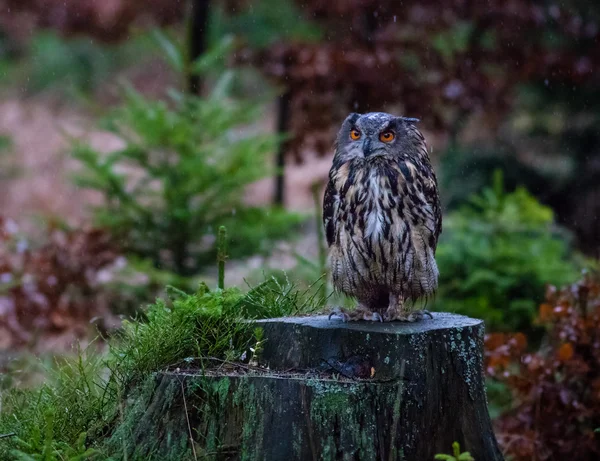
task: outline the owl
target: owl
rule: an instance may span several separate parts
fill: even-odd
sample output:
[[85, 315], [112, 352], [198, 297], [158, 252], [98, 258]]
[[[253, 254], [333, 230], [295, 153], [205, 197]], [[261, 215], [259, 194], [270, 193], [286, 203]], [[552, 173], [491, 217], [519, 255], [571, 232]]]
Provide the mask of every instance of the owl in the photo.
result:
[[398, 321], [414, 322], [431, 313], [416, 309], [415, 300], [432, 294], [437, 289], [438, 271], [435, 255], [438, 238], [442, 229], [442, 218], [436, 177], [431, 165], [424, 137], [416, 127], [417, 119], [400, 117], [385, 113], [353, 114], [343, 122], [335, 143], [335, 152], [323, 203], [323, 221], [329, 250], [328, 259], [334, 287], [338, 290], [357, 299], [359, 304], [355, 310], [335, 309], [330, 316], [338, 314], [343, 320]]

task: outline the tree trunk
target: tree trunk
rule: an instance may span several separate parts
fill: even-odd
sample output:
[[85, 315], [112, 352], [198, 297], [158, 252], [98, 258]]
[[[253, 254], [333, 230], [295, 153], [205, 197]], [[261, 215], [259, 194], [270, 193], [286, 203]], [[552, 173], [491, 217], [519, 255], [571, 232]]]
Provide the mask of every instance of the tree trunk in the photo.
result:
[[[285, 204], [285, 159], [289, 141], [285, 140], [280, 142], [276, 156], [276, 171], [273, 201], [275, 205], [282, 206]], [[290, 125], [290, 119], [291, 113], [290, 109], [291, 99], [291, 92], [286, 89], [284, 93], [280, 95], [278, 99], [277, 116], [277, 134], [281, 136], [289, 136], [288, 132]]]
[[259, 321], [267, 339], [259, 361], [269, 369], [252, 367], [191, 373], [161, 373], [134, 400], [134, 408], [127, 409], [124, 431], [134, 436], [134, 447], [130, 448], [129, 458], [152, 459], [193, 459], [189, 440], [194, 439], [195, 457], [219, 460], [385, 460], [430, 461], [438, 453], [449, 453], [455, 440], [478, 461], [503, 460], [494, 436], [487, 409], [482, 362], [483, 322], [458, 315], [435, 313], [434, 318], [414, 324], [361, 322], [346, 324], [323, 317], [288, 318]]
[[[191, 0], [191, 5], [189, 33], [189, 58], [190, 64], [203, 55], [206, 50], [206, 38], [208, 25], [210, 0]], [[202, 89], [202, 80], [200, 76], [196, 74], [189, 74], [187, 83], [189, 92], [193, 94], [200, 94]]]

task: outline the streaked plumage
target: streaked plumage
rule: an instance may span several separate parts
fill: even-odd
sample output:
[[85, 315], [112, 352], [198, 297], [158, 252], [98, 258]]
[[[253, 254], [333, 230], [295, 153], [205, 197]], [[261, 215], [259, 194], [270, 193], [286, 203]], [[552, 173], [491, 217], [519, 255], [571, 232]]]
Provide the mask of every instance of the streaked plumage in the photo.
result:
[[324, 200], [323, 218], [329, 250], [329, 260], [334, 286], [339, 290], [358, 299], [360, 307], [354, 312], [336, 311], [346, 320], [418, 320], [424, 311], [409, 311], [403, 302], [432, 294], [437, 287], [438, 271], [434, 256], [442, 222], [436, 177], [430, 162], [424, 137], [415, 126], [415, 120], [382, 113], [362, 114], [351, 114], [343, 123], [335, 143], [335, 153]]

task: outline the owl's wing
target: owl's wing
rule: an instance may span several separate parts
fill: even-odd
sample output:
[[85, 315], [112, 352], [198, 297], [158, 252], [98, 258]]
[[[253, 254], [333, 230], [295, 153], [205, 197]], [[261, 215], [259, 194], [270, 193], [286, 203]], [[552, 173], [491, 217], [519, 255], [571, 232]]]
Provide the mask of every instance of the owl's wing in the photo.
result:
[[408, 129], [409, 134], [413, 138], [416, 149], [416, 157], [414, 165], [415, 169], [415, 178], [408, 176], [403, 172], [405, 177], [418, 181], [423, 198], [428, 205], [423, 224], [431, 231], [429, 246], [436, 250], [438, 238], [442, 230], [442, 214], [438, 188], [437, 179], [429, 158], [427, 146], [425, 139], [421, 132], [412, 124]]
[[323, 221], [327, 243], [330, 246], [335, 242], [335, 214], [337, 195], [332, 181], [329, 181], [326, 187], [323, 204]]
[[433, 233], [433, 240], [430, 244], [434, 251], [436, 250], [439, 236], [442, 231], [442, 214], [436, 178], [432, 168], [430, 165], [431, 179], [425, 182], [423, 190], [427, 203], [430, 205], [432, 213]]

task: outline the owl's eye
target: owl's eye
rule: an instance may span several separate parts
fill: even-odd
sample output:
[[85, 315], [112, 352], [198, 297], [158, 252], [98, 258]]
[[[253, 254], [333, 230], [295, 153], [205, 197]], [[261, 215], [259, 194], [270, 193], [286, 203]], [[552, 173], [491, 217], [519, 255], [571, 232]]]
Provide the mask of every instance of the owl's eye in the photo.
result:
[[360, 139], [361, 135], [361, 134], [358, 130], [354, 129], [353, 128], [350, 132], [350, 137], [352, 140], [356, 140]]
[[388, 143], [394, 140], [395, 136], [395, 134], [391, 131], [385, 131], [381, 133], [380, 132], [379, 140], [383, 142]]

